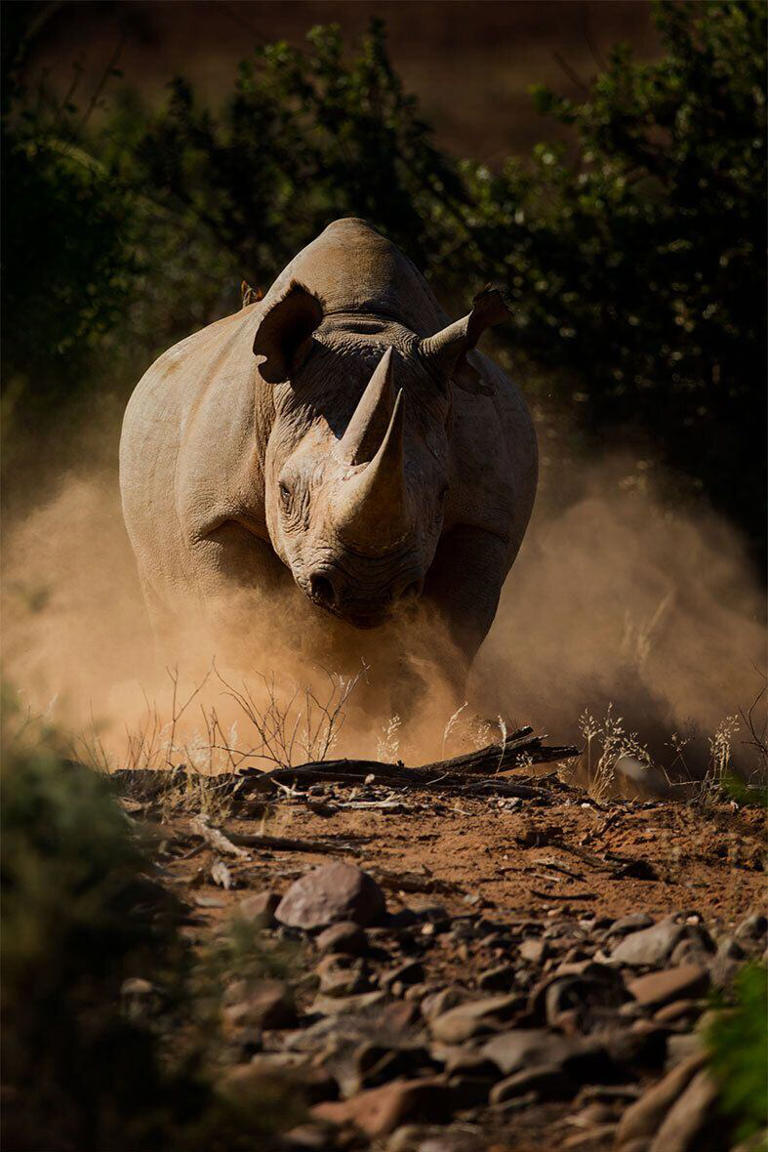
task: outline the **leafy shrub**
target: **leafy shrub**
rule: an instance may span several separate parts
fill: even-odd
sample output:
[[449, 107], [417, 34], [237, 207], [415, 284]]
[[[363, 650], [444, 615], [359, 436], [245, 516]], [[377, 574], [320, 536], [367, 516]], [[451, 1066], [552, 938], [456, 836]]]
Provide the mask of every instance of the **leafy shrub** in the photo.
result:
[[710, 1030], [709, 1039], [712, 1055], [712, 1069], [720, 1085], [721, 1108], [737, 1125], [736, 1140], [747, 1140], [768, 1126], [768, 973], [763, 966], [751, 965], [741, 970], [736, 981], [736, 1008], [718, 1014]]
[[641, 64], [619, 47], [580, 103], [538, 90], [538, 109], [573, 130], [570, 144], [541, 144], [530, 159], [511, 158], [498, 171], [443, 155], [388, 60], [383, 25], [375, 22], [357, 54], [347, 55], [338, 28], [315, 28], [304, 50], [279, 42], [259, 49], [241, 65], [229, 100], [216, 112], [204, 106], [184, 79], [174, 80], [166, 108], [148, 113], [134, 92], [115, 98], [105, 126], [97, 131], [68, 107], [56, 108], [57, 129], [24, 92], [6, 102], [7, 200], [15, 214], [8, 258], [6, 328], [14, 331], [32, 316], [30, 332], [5, 352], [33, 392], [43, 386], [29, 367], [59, 354], [65, 362], [95, 341], [108, 350], [111, 380], [127, 390], [134, 366], [181, 336], [237, 307], [240, 279], [265, 288], [289, 258], [335, 216], [362, 215], [409, 252], [450, 308], [460, 307], [491, 276], [507, 287], [515, 316], [506, 338], [512, 351], [539, 367], [597, 444], [608, 434], [657, 454], [750, 534], [754, 544], [762, 539], [765, 324], [765, 84], [766, 10], [760, 0], [703, 2], [657, 4], [654, 9], [663, 51], [660, 60]]
[[[278, 1086], [256, 1083], [232, 1093], [213, 1085], [215, 1048], [215, 1005], [197, 1003], [200, 977], [176, 930], [179, 907], [150, 876], [151, 866], [131, 824], [115, 802], [107, 779], [65, 758], [54, 735], [25, 724], [7, 707], [2, 760], [2, 959], [4, 1147], [21, 1152], [148, 1152], [161, 1147], [187, 1152], [250, 1152], [256, 1138], [266, 1150], [275, 1131], [295, 1116], [299, 1104], [288, 1105]], [[149, 1020], [121, 1008], [121, 988], [125, 978], [146, 977], [157, 991], [159, 1008]], [[252, 939], [247, 961], [259, 968]]]

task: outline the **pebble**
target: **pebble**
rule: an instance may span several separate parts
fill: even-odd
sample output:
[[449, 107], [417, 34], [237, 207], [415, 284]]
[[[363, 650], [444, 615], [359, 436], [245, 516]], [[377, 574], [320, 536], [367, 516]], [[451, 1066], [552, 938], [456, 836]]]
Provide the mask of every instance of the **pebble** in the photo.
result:
[[319, 867], [307, 873], [291, 885], [274, 912], [280, 924], [309, 931], [326, 927], [338, 921], [351, 921], [364, 927], [382, 920], [386, 910], [383, 893], [372, 877], [358, 868], [345, 862], [337, 861]]
[[632, 1143], [641, 1140], [649, 1141], [657, 1131], [663, 1117], [671, 1105], [685, 1089], [704, 1064], [705, 1055], [700, 1052], [678, 1065], [659, 1082], [646, 1091], [638, 1100], [627, 1108], [620, 1119], [616, 1134], [615, 1146], [616, 1152], [626, 1152]]
[[315, 971], [320, 978], [320, 993], [330, 996], [346, 997], [370, 991], [370, 983], [365, 962], [362, 958], [332, 953], [323, 956], [316, 966]]
[[685, 964], [680, 966], [642, 976], [629, 982], [628, 990], [638, 1003], [645, 1008], [656, 1009], [677, 1000], [697, 997], [705, 994], [709, 988], [710, 978], [707, 969], [694, 964]]
[[478, 987], [485, 991], [507, 991], [515, 984], [516, 970], [512, 965], [505, 964], [480, 972], [478, 978]]
[[667, 961], [673, 950], [685, 933], [685, 928], [675, 923], [671, 917], [657, 923], [650, 927], [626, 935], [612, 951], [610, 958], [613, 963], [619, 963], [631, 966], [646, 966], [659, 967]]
[[265, 979], [251, 983], [239, 1001], [224, 1008], [223, 1017], [227, 1026], [231, 1028], [246, 1026], [264, 1029], [288, 1029], [296, 1026], [298, 1022], [292, 993], [289, 985], [282, 981]]
[[259, 928], [269, 928], [275, 925], [275, 911], [280, 901], [280, 895], [271, 888], [247, 897], [239, 902], [234, 909], [235, 916]]
[[518, 996], [495, 996], [469, 1001], [429, 1020], [431, 1033], [436, 1040], [446, 1043], [460, 1043], [476, 1035], [491, 1031], [496, 1021], [507, 1019], [522, 1006]]
[[562, 1066], [565, 1060], [578, 1050], [576, 1042], [559, 1034], [543, 1029], [513, 1029], [498, 1034], [485, 1043], [481, 1050], [481, 1054], [494, 1062], [503, 1074], [507, 1077], [526, 1068], [535, 1067], [557, 1068]]
[[412, 1081], [397, 1081], [378, 1088], [366, 1090], [347, 1100], [335, 1102], [325, 1102], [313, 1107], [311, 1111], [314, 1117], [329, 1120], [337, 1124], [351, 1123], [372, 1139], [391, 1133], [407, 1119], [417, 1119], [438, 1121], [447, 1120], [450, 1116], [452, 1100], [452, 1090], [446, 1083], [436, 1078], [426, 1078]]
[[563, 1100], [570, 1099], [574, 1096], [578, 1086], [557, 1064], [550, 1066], [537, 1067], [523, 1070], [496, 1083], [489, 1094], [489, 1102], [494, 1105], [502, 1103], [510, 1099], [532, 1093], [542, 1100]]
[[713, 1080], [706, 1069], [698, 1071], [683, 1093], [672, 1105], [651, 1143], [649, 1152], [718, 1152], [725, 1147], [726, 1127], [718, 1118], [716, 1110], [717, 1089]]
[[342, 921], [332, 925], [321, 932], [315, 939], [315, 945], [321, 953], [332, 953], [359, 956], [365, 954], [368, 949], [368, 938], [363, 928], [351, 921]]

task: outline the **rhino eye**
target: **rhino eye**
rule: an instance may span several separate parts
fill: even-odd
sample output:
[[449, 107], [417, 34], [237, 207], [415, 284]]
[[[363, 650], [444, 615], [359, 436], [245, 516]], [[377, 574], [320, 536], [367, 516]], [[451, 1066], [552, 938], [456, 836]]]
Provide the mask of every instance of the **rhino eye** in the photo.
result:
[[287, 509], [290, 505], [291, 499], [291, 490], [285, 482], [281, 481], [279, 484], [279, 492], [280, 502], [283, 508]]

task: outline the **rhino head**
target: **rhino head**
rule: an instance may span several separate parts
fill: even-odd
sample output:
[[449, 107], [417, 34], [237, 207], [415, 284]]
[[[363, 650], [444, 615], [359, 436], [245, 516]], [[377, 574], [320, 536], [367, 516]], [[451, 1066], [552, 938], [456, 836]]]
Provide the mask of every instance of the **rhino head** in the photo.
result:
[[467, 358], [485, 328], [509, 315], [497, 290], [487, 289], [476, 298], [470, 314], [436, 334], [423, 339], [395, 320], [369, 313], [325, 314], [319, 298], [297, 281], [263, 314], [253, 344], [261, 379], [273, 387], [274, 416], [265, 456], [265, 497], [267, 525], [273, 547], [312, 603], [360, 628], [379, 625], [398, 601], [420, 596], [444, 525], [450, 482], [450, 443], [454, 384], [474, 392], [489, 391]]

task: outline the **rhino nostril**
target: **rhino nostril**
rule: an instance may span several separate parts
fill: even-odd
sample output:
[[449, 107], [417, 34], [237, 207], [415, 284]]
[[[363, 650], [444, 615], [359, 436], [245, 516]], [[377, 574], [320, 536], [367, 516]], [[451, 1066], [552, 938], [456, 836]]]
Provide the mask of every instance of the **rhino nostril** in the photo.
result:
[[319, 603], [329, 606], [334, 605], [336, 599], [334, 587], [330, 579], [326, 576], [314, 572], [310, 577], [310, 590], [312, 598]]

